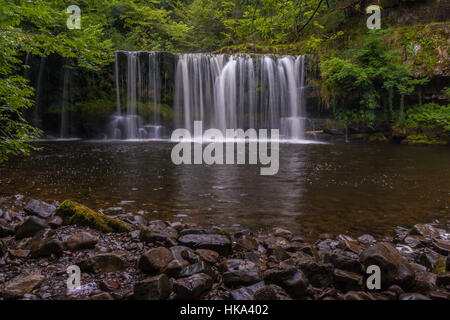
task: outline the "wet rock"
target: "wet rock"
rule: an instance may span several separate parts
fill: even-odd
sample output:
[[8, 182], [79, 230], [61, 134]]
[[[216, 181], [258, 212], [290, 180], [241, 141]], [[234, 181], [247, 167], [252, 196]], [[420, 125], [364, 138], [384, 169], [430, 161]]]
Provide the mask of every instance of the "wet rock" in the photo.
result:
[[434, 239], [439, 237], [441, 233], [441, 232], [445, 232], [438, 229], [429, 224], [417, 224], [411, 229], [410, 234], [413, 235], [420, 235], [426, 238], [429, 238]]
[[120, 285], [118, 281], [110, 280], [103, 280], [100, 284], [99, 286], [101, 290], [111, 292], [119, 289]]
[[420, 273], [416, 273], [416, 278], [413, 290], [423, 294], [427, 294], [428, 292], [436, 290], [437, 288], [436, 282], [437, 278], [436, 274], [435, 274], [428, 272], [418, 272]]
[[6, 283], [5, 287], [2, 292], [3, 297], [7, 299], [17, 299], [22, 298], [25, 294], [30, 293], [36, 288], [39, 287], [45, 278], [43, 275], [37, 274], [32, 274], [30, 275], [17, 277], [7, 283]]
[[179, 243], [194, 249], [208, 249], [216, 251], [220, 254], [226, 256], [231, 253], [231, 243], [230, 239], [226, 236], [218, 234], [188, 234], [180, 237], [178, 240]]
[[63, 223], [67, 225], [73, 225], [86, 226], [105, 232], [126, 232], [130, 231], [129, 227], [128, 227], [122, 222], [116, 219], [114, 219], [108, 216], [90, 209], [74, 201], [65, 200], [57, 209], [56, 215], [61, 217], [63, 219]]
[[11, 249], [10, 248], [9, 253], [12, 257], [19, 258], [25, 258], [30, 254], [30, 250], [24, 249], [19, 249], [13, 250], [15, 249]]
[[110, 207], [104, 210], [103, 209], [103, 213], [107, 215], [112, 216], [118, 215], [124, 213], [123, 208], [121, 207]]
[[16, 239], [20, 240], [21, 239], [28, 237], [32, 237], [33, 236], [40, 231], [50, 227], [45, 223], [45, 221], [39, 218], [34, 216], [30, 216], [17, 228], [16, 235]]
[[446, 267], [445, 263], [446, 257], [428, 248], [424, 248], [420, 254], [418, 258], [418, 262], [423, 265], [427, 267], [433, 272], [438, 274], [444, 271], [445, 271]]
[[94, 295], [89, 298], [91, 300], [114, 300], [114, 298], [111, 294], [106, 292], [102, 292]]
[[177, 260], [184, 266], [190, 263], [196, 263], [200, 261], [200, 257], [196, 254], [195, 254], [193, 250], [185, 246], [174, 246], [170, 248], [170, 249], [175, 259]]
[[398, 226], [396, 227], [395, 228], [395, 234], [393, 240], [395, 243], [402, 242], [403, 242], [407, 235], [408, 235], [409, 231], [408, 229]]
[[440, 290], [436, 290], [438, 291], [435, 291], [428, 293], [428, 297], [429, 297], [433, 300], [443, 300], [445, 301], [450, 300], [450, 292]]
[[330, 239], [324, 239], [326, 240], [319, 241], [315, 244], [317, 249], [326, 252], [330, 252], [338, 247], [339, 243], [338, 241]]
[[449, 286], [450, 284], [450, 272], [445, 272], [437, 276], [437, 284], [440, 286]]
[[334, 269], [334, 283], [335, 287], [343, 292], [354, 291], [359, 291], [363, 289], [363, 277], [360, 275], [355, 273], [342, 270], [338, 269]]
[[228, 259], [222, 264], [222, 268], [226, 271], [223, 274], [223, 281], [227, 286], [246, 285], [255, 283], [261, 280], [260, 274], [258, 266], [254, 263], [248, 260], [236, 259]]
[[268, 285], [258, 290], [254, 295], [255, 300], [292, 300], [286, 292], [280, 287], [276, 285]]
[[431, 300], [431, 299], [419, 293], [405, 293], [399, 296], [399, 300]]
[[33, 243], [31, 250], [30, 256], [34, 258], [41, 257], [47, 257], [53, 254], [57, 256], [59, 255], [63, 252], [64, 248], [63, 244], [60, 240], [53, 238], [49, 238], [51, 239], [47, 239], [39, 240]]
[[276, 284], [282, 287], [292, 296], [296, 298], [303, 298], [308, 294], [308, 290], [309, 282], [307, 278], [303, 273], [303, 272], [292, 266], [283, 266], [266, 270], [263, 274], [263, 278], [266, 283], [271, 283]]
[[87, 232], [80, 232], [70, 236], [67, 240], [65, 244], [67, 248], [68, 249], [72, 251], [87, 249], [91, 249], [94, 248], [98, 241], [98, 238]]
[[411, 248], [413, 248], [413, 249], [422, 247], [425, 241], [425, 238], [421, 236], [408, 235], [404, 240], [404, 243]]
[[185, 278], [181, 278], [173, 282], [173, 288], [177, 299], [195, 299], [199, 298], [202, 294], [211, 289], [213, 282], [210, 276], [206, 274], [201, 273]]
[[377, 300], [369, 293], [368, 293], [361, 291], [349, 291], [343, 296], [343, 300]]
[[261, 281], [250, 286], [244, 287], [237, 289], [231, 291], [231, 295], [234, 300], [254, 300], [254, 295], [257, 291], [265, 286], [265, 285], [263, 281]]
[[361, 247], [356, 240], [348, 236], [344, 235], [340, 235], [336, 238], [339, 242], [339, 246], [338, 247], [344, 250], [346, 250], [356, 253], [354, 254], [359, 254], [362, 252], [362, 248]]
[[161, 274], [144, 280], [139, 282], [134, 285], [133, 296], [134, 299], [143, 300], [163, 300], [169, 297], [172, 291], [172, 285], [169, 279], [166, 274]]
[[311, 284], [315, 287], [329, 287], [333, 282], [333, 265], [328, 263], [326, 264], [319, 264], [313, 261], [304, 261], [306, 262], [299, 263], [298, 266], [300, 269], [306, 276]]
[[198, 249], [194, 252], [204, 261], [213, 264], [217, 262], [219, 258], [219, 254], [215, 251], [206, 249]]
[[147, 243], [155, 243], [166, 246], [175, 246], [176, 242], [172, 239], [170, 237], [168, 234], [158, 233], [152, 232], [150, 228], [146, 227], [142, 228], [139, 235], [139, 239], [144, 242]]
[[446, 255], [446, 256], [450, 254], [450, 240], [436, 239], [432, 242], [432, 244], [435, 250], [441, 254]]
[[289, 258], [290, 256], [287, 251], [280, 246], [270, 246], [267, 250], [267, 255], [273, 258], [274, 260], [275, 261], [280, 262]]
[[81, 270], [85, 272], [91, 272], [96, 273], [109, 272], [122, 271], [126, 269], [128, 264], [122, 252], [118, 253], [105, 253], [97, 254], [79, 263]]
[[449, 271], [450, 271], [450, 254], [448, 257], [447, 255], [446, 264], [446, 270]]
[[188, 277], [194, 274], [200, 273], [204, 273], [209, 275], [213, 278], [213, 273], [209, 266], [205, 263], [205, 262], [202, 261], [189, 265], [185, 267], [179, 272], [178, 276], [181, 277]]
[[141, 256], [138, 263], [138, 267], [141, 271], [145, 273], [154, 274], [164, 272], [167, 266], [174, 258], [172, 251], [164, 247], [158, 247], [149, 250]]
[[59, 228], [63, 223], [63, 221], [61, 217], [57, 216], [52, 216], [46, 220], [46, 223], [53, 229]]
[[388, 288], [388, 291], [395, 293], [396, 297], [399, 297], [401, 294], [406, 293], [404, 291], [400, 286], [396, 285], [393, 285]]
[[370, 245], [375, 243], [376, 241], [374, 237], [368, 234], [366, 234], [357, 238], [358, 242], [363, 245]]
[[255, 238], [248, 236], [244, 235], [239, 239], [238, 244], [245, 250], [257, 250], [259, 245], [259, 244]]
[[7, 226], [6, 222], [1, 222], [0, 220], [0, 238], [3, 238], [9, 236], [14, 235], [15, 231], [13, 230], [15, 229], [8, 225]]
[[413, 269], [407, 260], [403, 258], [391, 244], [383, 242], [382, 243], [378, 243], [363, 251], [360, 256], [360, 260], [366, 268], [371, 265], [376, 265], [380, 267], [382, 276], [381, 281], [382, 287], [386, 288], [393, 284], [400, 285], [402, 288], [407, 289], [411, 287], [414, 283], [415, 275]]
[[331, 254], [324, 259], [326, 263], [331, 263], [337, 268], [344, 270], [350, 271], [356, 273], [362, 273], [363, 269], [362, 265], [359, 260], [359, 256], [354, 253], [349, 251], [345, 251], [341, 249], [336, 249], [331, 252]]
[[287, 239], [289, 242], [293, 237], [293, 233], [291, 231], [281, 228], [275, 228], [273, 232], [274, 236], [279, 237], [281, 237]]
[[24, 210], [26, 213], [38, 216], [41, 218], [46, 219], [54, 215], [56, 211], [56, 207], [54, 205], [38, 200], [33, 199], [28, 202], [24, 208]]
[[257, 252], [253, 251], [248, 251], [244, 252], [237, 252], [231, 256], [233, 257], [231, 258], [238, 259], [249, 260], [257, 264], [259, 264], [262, 262], [261, 259], [260, 255]]

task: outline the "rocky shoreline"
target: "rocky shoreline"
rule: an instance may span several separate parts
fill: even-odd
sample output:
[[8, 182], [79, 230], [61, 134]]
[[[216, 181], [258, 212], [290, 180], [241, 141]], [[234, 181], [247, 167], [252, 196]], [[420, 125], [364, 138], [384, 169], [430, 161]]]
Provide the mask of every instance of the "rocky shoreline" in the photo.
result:
[[[354, 239], [346, 235], [340, 235], [335, 238], [322, 238], [312, 243], [286, 229], [278, 228], [267, 234], [255, 234], [246, 229], [232, 234], [219, 228], [203, 229], [199, 226], [182, 222], [148, 221], [142, 216], [122, 214], [111, 216], [92, 210], [75, 202], [49, 203], [38, 200], [24, 201], [22, 195], [0, 198], [0, 299], [25, 299], [29, 300], [70, 299], [112, 300], [137, 299], [269, 300], [288, 300], [292, 299], [325, 300], [450, 300], [450, 218], [437, 224], [418, 224], [410, 229], [398, 227], [391, 238], [377, 239], [368, 234]], [[81, 269], [81, 286], [70, 291], [67, 287], [67, 267], [75, 265]], [[366, 271], [371, 264], [379, 266], [381, 273], [381, 289], [367, 289], [366, 280], [372, 275]]]

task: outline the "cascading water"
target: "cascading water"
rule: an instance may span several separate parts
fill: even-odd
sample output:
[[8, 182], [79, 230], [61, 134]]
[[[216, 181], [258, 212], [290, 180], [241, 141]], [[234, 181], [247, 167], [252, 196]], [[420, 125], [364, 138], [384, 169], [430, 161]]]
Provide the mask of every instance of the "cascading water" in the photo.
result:
[[61, 111], [60, 136], [61, 139], [68, 138], [68, 124], [67, 126], [68, 118], [68, 111], [67, 109], [69, 101], [69, 97], [70, 75], [70, 70], [66, 64], [64, 67], [63, 92], [62, 97]]
[[[216, 128], [225, 133], [225, 129], [249, 128], [260, 129], [280, 129], [281, 137], [288, 140], [303, 140], [305, 132], [305, 105], [304, 101], [305, 73], [305, 56], [280, 56], [264, 55], [256, 56], [246, 55], [180, 54], [175, 56], [175, 64], [173, 93], [173, 127], [178, 128], [185, 128], [193, 133], [194, 121], [203, 121], [203, 129]], [[142, 139], [161, 138], [163, 128], [172, 126], [166, 121], [162, 127], [161, 110], [161, 73], [160, 52], [116, 52], [115, 70], [117, 110], [111, 122], [108, 137], [114, 139]]]
[[175, 92], [174, 101], [175, 127], [182, 127], [192, 131], [194, 121], [203, 121], [203, 129], [215, 128], [220, 130], [242, 128], [262, 128], [271, 129], [278, 128], [285, 139], [294, 140], [304, 139], [305, 123], [304, 98], [305, 56], [291, 57], [292, 56], [277, 57], [264, 55], [257, 58], [247, 55], [235, 55], [179, 54], [175, 77]]
[[[160, 122], [160, 90], [161, 86], [160, 69], [157, 52], [116, 52], [115, 69], [117, 110], [111, 122], [108, 137], [114, 139], [159, 139], [162, 134], [163, 128]], [[122, 82], [120, 76], [121, 72], [119, 58], [121, 54], [126, 55], [126, 77], [125, 81], [126, 91], [126, 112], [122, 112], [122, 99], [121, 94]]]

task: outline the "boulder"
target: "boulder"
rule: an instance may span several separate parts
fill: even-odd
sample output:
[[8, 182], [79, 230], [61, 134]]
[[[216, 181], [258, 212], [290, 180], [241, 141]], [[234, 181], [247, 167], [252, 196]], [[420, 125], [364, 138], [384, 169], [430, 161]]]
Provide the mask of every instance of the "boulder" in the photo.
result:
[[52, 216], [46, 220], [46, 223], [53, 229], [55, 229], [59, 227], [63, 224], [63, 221], [61, 217], [57, 216]]
[[133, 296], [134, 299], [143, 300], [163, 300], [169, 297], [172, 290], [172, 285], [169, 279], [166, 274], [162, 274], [152, 277], [151, 277], [139, 282], [134, 285]]
[[197, 249], [195, 252], [203, 261], [213, 264], [217, 262], [219, 258], [219, 254], [215, 251], [206, 249]]
[[371, 265], [376, 265], [380, 267], [381, 273], [381, 284], [383, 288], [388, 288], [390, 285], [395, 284], [399, 285], [404, 289], [408, 289], [414, 284], [415, 274], [413, 269], [407, 260], [403, 258], [395, 248], [389, 243], [382, 242], [376, 244], [362, 252], [360, 256], [360, 260], [366, 268]]
[[258, 290], [254, 295], [255, 300], [292, 300], [286, 292], [280, 287], [276, 285], [268, 285]]
[[60, 240], [53, 238], [50, 238], [41, 240], [34, 241], [34, 242], [31, 248], [31, 251], [30, 256], [33, 258], [43, 257], [47, 257], [53, 254], [57, 256], [61, 254], [63, 252], [64, 248], [63, 244]]
[[430, 238], [432, 239], [439, 238], [441, 233], [445, 233], [445, 231], [440, 229], [436, 228], [429, 224], [417, 224], [411, 229], [410, 234], [413, 235], [420, 235], [426, 238]]
[[214, 278], [214, 274], [211, 269], [204, 261], [202, 261], [186, 266], [178, 273], [178, 277], [188, 277], [194, 274], [199, 273], [204, 273], [209, 275], [213, 278]]
[[354, 253], [349, 251], [345, 251], [341, 249], [335, 249], [328, 255], [324, 259], [326, 263], [331, 263], [337, 268], [344, 270], [350, 271], [356, 273], [362, 273], [363, 269], [362, 265], [359, 260], [359, 256]]
[[230, 254], [232, 249], [231, 242], [228, 236], [217, 234], [188, 234], [181, 236], [178, 240], [179, 243], [194, 249], [208, 249], [216, 251], [220, 254], [226, 256]]
[[333, 265], [329, 263], [324, 264], [320, 264], [313, 261], [303, 261], [298, 264], [299, 269], [305, 274], [311, 284], [315, 287], [328, 287], [332, 285], [333, 281]]
[[354, 291], [361, 291], [363, 288], [363, 277], [360, 275], [355, 273], [342, 270], [336, 268], [333, 273], [334, 275], [334, 283], [335, 287], [343, 292]]
[[275, 228], [273, 232], [274, 236], [279, 237], [281, 237], [287, 239], [289, 242], [293, 237], [293, 233], [291, 231], [281, 228]]
[[97, 243], [98, 242], [98, 238], [87, 232], [80, 232], [70, 236], [66, 241], [65, 245], [66, 245], [67, 249], [73, 251], [85, 249], [93, 249]]
[[230, 292], [233, 299], [236, 300], [254, 300], [254, 295], [257, 291], [265, 286], [264, 282], [262, 281], [252, 285], [233, 290]]
[[150, 274], [155, 274], [159, 273], [164, 272], [169, 263], [174, 259], [172, 252], [168, 249], [164, 247], [156, 247], [158, 248], [153, 248], [148, 251], [142, 255], [138, 262], [138, 267], [142, 272]]
[[200, 273], [186, 278], [181, 278], [173, 282], [173, 288], [177, 299], [188, 299], [190, 300], [199, 298], [201, 295], [211, 289], [213, 282], [210, 276], [206, 274]]
[[309, 282], [307, 278], [303, 273], [303, 272], [292, 266], [283, 266], [266, 270], [263, 274], [263, 278], [266, 283], [272, 283], [280, 286], [286, 290], [290, 295], [296, 298], [303, 298], [308, 294], [308, 290]]
[[24, 210], [26, 213], [38, 216], [41, 218], [46, 219], [54, 215], [56, 211], [56, 207], [54, 205], [38, 200], [33, 199], [28, 202], [24, 208]]
[[405, 293], [399, 296], [399, 300], [431, 300], [431, 299], [419, 293]]
[[45, 222], [45, 221], [39, 218], [34, 216], [29, 216], [31, 217], [27, 217], [25, 221], [17, 228], [16, 235], [16, 239], [20, 240], [20, 239], [33, 236], [40, 231], [50, 227]]
[[122, 271], [126, 269], [128, 264], [124, 257], [124, 253], [120, 252], [115, 252], [117, 253], [111, 252], [113, 253], [107, 253], [97, 254], [83, 261], [78, 264], [83, 272], [87, 272], [100, 273], [105, 272], [109, 272]]
[[227, 286], [246, 285], [255, 283], [261, 280], [260, 274], [258, 266], [254, 263], [248, 260], [236, 259], [228, 259], [221, 265], [225, 271], [223, 274], [223, 281]]
[[3, 238], [9, 236], [14, 235], [15, 232], [13, 228], [6, 223], [4, 223], [0, 221], [0, 238]]
[[3, 297], [7, 299], [17, 299], [22, 298], [25, 294], [30, 293], [36, 288], [39, 287], [45, 278], [43, 275], [37, 274], [32, 274], [30, 275], [17, 277], [7, 283], [6, 283], [5, 287], [2, 292]]
[[57, 209], [56, 215], [61, 217], [63, 219], [63, 223], [67, 225], [73, 225], [86, 226], [105, 232], [126, 232], [130, 231], [129, 227], [128, 227], [122, 222], [116, 219], [114, 219], [108, 216], [90, 209], [74, 201], [65, 200]]

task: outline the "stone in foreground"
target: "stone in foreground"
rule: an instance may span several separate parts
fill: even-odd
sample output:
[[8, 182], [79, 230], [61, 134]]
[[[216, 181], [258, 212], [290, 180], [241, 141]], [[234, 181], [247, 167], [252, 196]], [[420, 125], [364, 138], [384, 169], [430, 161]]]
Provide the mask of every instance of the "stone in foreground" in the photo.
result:
[[178, 242], [183, 245], [190, 247], [194, 249], [207, 249], [216, 251], [220, 254], [225, 256], [231, 253], [231, 241], [227, 236], [218, 234], [189, 234], [181, 236], [178, 240]]

